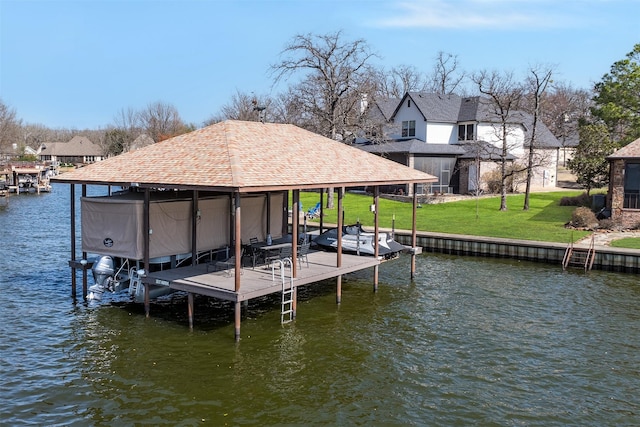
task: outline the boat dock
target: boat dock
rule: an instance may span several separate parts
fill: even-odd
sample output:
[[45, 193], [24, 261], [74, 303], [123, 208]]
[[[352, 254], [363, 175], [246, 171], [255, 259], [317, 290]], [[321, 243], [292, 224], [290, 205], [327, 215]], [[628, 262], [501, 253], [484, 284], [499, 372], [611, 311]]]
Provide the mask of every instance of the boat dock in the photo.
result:
[[[203, 295], [229, 301], [240, 302], [282, 291], [282, 281], [280, 267], [274, 269], [271, 265], [258, 265], [254, 267], [245, 267], [241, 268], [242, 286], [239, 291], [235, 291], [235, 276], [227, 270], [217, 271], [207, 271], [208, 264], [199, 264], [195, 266], [184, 267], [149, 273], [142, 281], [147, 284], [168, 286], [172, 289]], [[349, 273], [373, 267], [380, 264], [380, 260], [372, 257], [342, 254], [342, 262], [340, 267], [336, 267], [336, 253], [321, 251], [313, 251], [308, 254], [308, 267], [306, 260], [302, 261], [297, 270], [297, 276], [293, 279], [294, 287], [304, 286]], [[287, 273], [285, 280], [291, 279]]]

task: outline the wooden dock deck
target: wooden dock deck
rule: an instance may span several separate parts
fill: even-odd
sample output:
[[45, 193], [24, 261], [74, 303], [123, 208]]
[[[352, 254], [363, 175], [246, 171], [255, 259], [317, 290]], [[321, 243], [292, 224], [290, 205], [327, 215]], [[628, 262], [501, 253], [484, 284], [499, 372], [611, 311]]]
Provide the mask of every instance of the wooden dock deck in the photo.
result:
[[[173, 289], [235, 302], [240, 302], [282, 291], [282, 281], [279, 268], [276, 268], [274, 280], [271, 266], [260, 265], [255, 267], [245, 266], [242, 270], [240, 290], [235, 292], [235, 278], [232, 270], [230, 275], [225, 271], [213, 271], [207, 272], [207, 264], [200, 264], [195, 266], [183, 267], [168, 270], [149, 273], [142, 281], [151, 285], [161, 285], [168, 286]], [[366, 269], [379, 265], [381, 261], [373, 257], [342, 254], [342, 267], [336, 267], [337, 254], [333, 252], [313, 251], [308, 254], [309, 267], [304, 259], [301, 266], [297, 265], [297, 276], [294, 280], [294, 286], [298, 287], [318, 282], [348, 273]]]

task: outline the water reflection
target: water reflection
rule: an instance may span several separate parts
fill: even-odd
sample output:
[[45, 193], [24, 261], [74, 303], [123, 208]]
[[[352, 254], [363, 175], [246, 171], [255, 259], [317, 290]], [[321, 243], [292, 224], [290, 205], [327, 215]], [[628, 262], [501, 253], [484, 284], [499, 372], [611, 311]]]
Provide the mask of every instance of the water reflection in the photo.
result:
[[[335, 305], [335, 282], [300, 290], [297, 321], [281, 327], [279, 296], [252, 301], [243, 318], [241, 343], [233, 342], [233, 305], [201, 297], [195, 298], [195, 328], [189, 332], [185, 296], [177, 294], [152, 306], [150, 318], [145, 318], [142, 307], [117, 298], [99, 305], [71, 304], [69, 279], [67, 234], [67, 187], [54, 185], [54, 192], [43, 197], [15, 198], [7, 210], [0, 213], [2, 239], [17, 244], [0, 246], [0, 358], [3, 393], [0, 410], [7, 425], [294, 425], [633, 425], [638, 423], [640, 404], [636, 391], [640, 382], [640, 321], [638, 276], [599, 272], [562, 272], [560, 267], [497, 259], [480, 259], [426, 254], [418, 258], [416, 281], [410, 281], [408, 256], [381, 265], [379, 291], [373, 294], [371, 271], [345, 277], [342, 305]], [[50, 224], [34, 230], [36, 223]]]

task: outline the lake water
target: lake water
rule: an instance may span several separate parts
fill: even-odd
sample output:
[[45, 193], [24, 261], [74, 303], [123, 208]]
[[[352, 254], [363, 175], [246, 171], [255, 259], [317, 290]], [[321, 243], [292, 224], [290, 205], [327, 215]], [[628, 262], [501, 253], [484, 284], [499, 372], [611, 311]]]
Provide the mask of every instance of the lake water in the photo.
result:
[[196, 297], [194, 330], [189, 332], [184, 294], [151, 305], [151, 318], [145, 318], [143, 308], [119, 298], [98, 305], [74, 304], [70, 296], [68, 186], [57, 184], [51, 194], [14, 196], [0, 213], [0, 425], [95, 426], [134, 425], [384, 425], [591, 426], [640, 424], [640, 296], [638, 276], [604, 272], [563, 272], [560, 267], [522, 262], [425, 254], [418, 258], [416, 282], [409, 281], [409, 256], [381, 265], [379, 291], [372, 293], [371, 272], [348, 276], [343, 283], [343, 303], [335, 305], [335, 283], [300, 290], [297, 321], [281, 327], [278, 296], [251, 302], [243, 320], [240, 343], [234, 341], [232, 306], [213, 300]]

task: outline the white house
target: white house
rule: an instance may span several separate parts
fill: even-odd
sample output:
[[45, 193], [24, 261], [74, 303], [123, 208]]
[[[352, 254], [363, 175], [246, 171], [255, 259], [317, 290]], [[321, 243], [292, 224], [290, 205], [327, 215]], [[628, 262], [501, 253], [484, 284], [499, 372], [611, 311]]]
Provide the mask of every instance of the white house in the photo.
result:
[[[493, 113], [490, 102], [484, 98], [417, 92], [407, 92], [402, 99], [396, 101], [396, 109], [387, 117], [384, 142], [373, 143], [369, 140], [360, 145], [362, 149], [381, 155], [438, 177], [438, 182], [418, 190], [424, 193], [456, 193], [463, 194], [472, 192], [477, 188], [486, 188], [486, 173], [497, 167], [502, 157], [502, 122], [499, 116]], [[534, 147], [535, 163], [532, 188], [555, 187], [560, 143], [540, 121], [537, 126]], [[519, 165], [527, 165], [533, 125], [532, 115], [519, 111], [510, 113], [507, 122], [507, 152], [504, 157], [507, 162]], [[380, 107], [377, 112], [386, 110]], [[388, 99], [383, 104], [388, 105]]]

